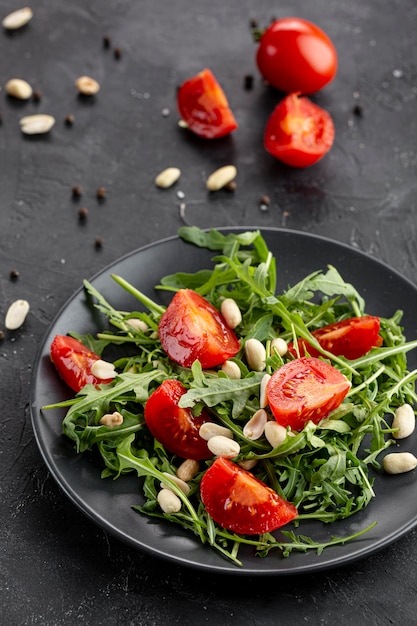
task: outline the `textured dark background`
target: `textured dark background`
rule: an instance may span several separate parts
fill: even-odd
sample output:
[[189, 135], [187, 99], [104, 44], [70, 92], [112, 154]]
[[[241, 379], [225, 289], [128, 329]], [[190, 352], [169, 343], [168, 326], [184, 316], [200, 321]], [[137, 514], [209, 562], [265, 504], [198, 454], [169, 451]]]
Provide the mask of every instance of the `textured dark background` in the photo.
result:
[[[34, 19], [25, 29], [10, 35], [0, 31], [0, 217], [0, 319], [16, 298], [27, 298], [32, 308], [24, 326], [0, 342], [0, 617], [3, 624], [185, 624], [414, 624], [417, 607], [416, 586], [417, 535], [415, 531], [378, 554], [331, 572], [287, 579], [248, 580], [216, 577], [181, 568], [128, 549], [85, 518], [62, 494], [41, 459], [30, 424], [29, 393], [32, 366], [40, 342], [55, 315], [83, 280], [128, 251], [174, 233], [185, 222], [203, 227], [244, 225], [279, 226], [331, 236], [382, 259], [414, 281], [416, 273], [417, 6], [413, 0], [323, 0], [283, 3], [261, 0], [90, 1], [34, 0]], [[262, 134], [265, 121], [281, 95], [265, 87], [256, 72], [248, 20], [256, 17], [261, 25], [288, 14], [316, 21], [331, 36], [339, 52], [339, 75], [314, 100], [332, 113], [336, 128], [336, 141], [330, 155], [311, 169], [297, 171], [284, 167], [263, 151]], [[234, 136], [207, 144], [178, 128], [175, 98], [178, 83], [209, 66], [225, 89], [240, 126]], [[212, 170], [231, 161], [238, 167], [237, 191], [208, 196], [203, 182]], [[47, 137], [25, 138], [19, 131], [19, 117], [39, 111], [56, 116], [56, 125]], [[41, 95], [40, 102], [15, 103], [5, 96], [4, 83], [11, 77], [25, 78]], [[161, 192], [152, 184], [156, 174], [170, 164], [181, 168], [184, 174], [175, 188]], [[78, 98], [73, 83], [82, 73], [96, 77], [102, 90], [89, 102]], [[83, 195], [77, 203], [70, 195], [73, 185], [82, 185]], [[7, 0], [1, 3], [2, 17], [19, 5]], [[267, 211], [260, 210], [259, 198], [266, 193], [272, 199]], [[252, 91], [243, 88], [245, 74], [256, 76]], [[97, 202], [96, 189], [103, 186], [108, 190], [104, 202]], [[185, 213], [181, 217], [177, 190], [184, 191]], [[88, 207], [87, 222], [78, 221], [78, 208]], [[64, 121], [68, 114], [74, 115], [74, 125], [68, 128]], [[110, 36], [110, 49], [102, 48], [104, 35]], [[20, 271], [18, 280], [10, 280], [11, 269]], [[99, 236], [104, 244], [98, 249], [94, 243]], [[361, 116], [353, 111], [359, 103]]]

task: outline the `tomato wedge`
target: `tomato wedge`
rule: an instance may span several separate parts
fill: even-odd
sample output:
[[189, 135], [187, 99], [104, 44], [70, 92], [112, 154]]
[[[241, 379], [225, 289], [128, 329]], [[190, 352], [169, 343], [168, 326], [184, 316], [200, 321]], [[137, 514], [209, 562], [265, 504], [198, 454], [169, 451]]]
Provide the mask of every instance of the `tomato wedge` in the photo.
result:
[[177, 94], [177, 101], [179, 113], [191, 131], [200, 136], [209, 139], [219, 138], [229, 134], [238, 127], [236, 121], [224, 92], [211, 70], [205, 69], [200, 73], [184, 82], [180, 87]]
[[295, 430], [301, 430], [310, 419], [316, 424], [339, 406], [352, 385], [346, 377], [329, 363], [314, 357], [303, 357], [287, 363], [274, 372], [267, 386], [267, 395], [270, 408], [277, 422], [286, 427], [288, 426]]
[[292, 93], [282, 100], [274, 110], [268, 120], [264, 134], [264, 145], [267, 152], [288, 165], [301, 168], [310, 166], [317, 162], [329, 151], [333, 144], [335, 133], [334, 124], [329, 113], [305, 97], [301, 97], [296, 93]]
[[212, 420], [208, 412], [204, 409], [198, 417], [194, 417], [190, 409], [186, 408], [180, 408], [178, 404], [181, 396], [187, 392], [181, 382], [175, 379], [169, 379], [164, 381], [150, 396], [145, 406], [144, 414], [146, 423], [153, 437], [161, 443], [168, 451], [181, 457], [197, 460], [210, 458], [212, 454], [208, 449], [206, 441], [200, 437], [199, 430], [202, 424]]
[[111, 382], [112, 378], [108, 379], [99, 379], [91, 373], [91, 368], [94, 362], [102, 358], [88, 348], [78, 340], [69, 336], [56, 335], [53, 340], [50, 349], [50, 356], [59, 374], [66, 384], [77, 393], [87, 384], [99, 385]]
[[[373, 316], [363, 316], [352, 318], [331, 324], [318, 329], [312, 332], [313, 335], [324, 349], [337, 356], [343, 356], [348, 359], [352, 360], [360, 357], [364, 355], [373, 347], [377, 347], [382, 345], [382, 338], [379, 334], [380, 326], [380, 318]], [[299, 356], [305, 356], [308, 354], [311, 356], [319, 356], [320, 352], [310, 345], [306, 340], [301, 338], [297, 341]], [[288, 346], [288, 351], [297, 358], [298, 354], [292, 341]]]
[[283, 498], [252, 474], [226, 458], [218, 457], [205, 473], [201, 481], [200, 488], [201, 497], [206, 510], [213, 519], [224, 528], [242, 534], [260, 534], [272, 531], [288, 523], [297, 516], [297, 510], [295, 506]]
[[165, 351], [173, 361], [184, 367], [190, 367], [195, 360], [199, 360], [203, 368], [210, 368], [221, 364], [230, 357], [236, 355], [240, 348], [240, 344], [233, 330], [228, 327], [222, 315], [214, 306], [193, 290], [183, 289], [177, 292], [161, 317], [158, 328], [160, 341]]

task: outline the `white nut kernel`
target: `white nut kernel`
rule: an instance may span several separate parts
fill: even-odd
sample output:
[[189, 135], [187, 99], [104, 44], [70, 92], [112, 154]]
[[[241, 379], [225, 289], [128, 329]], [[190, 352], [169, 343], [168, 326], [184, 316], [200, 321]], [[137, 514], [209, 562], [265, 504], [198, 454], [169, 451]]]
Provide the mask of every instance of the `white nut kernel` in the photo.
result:
[[285, 440], [287, 436], [287, 431], [285, 427], [281, 425], [274, 421], [268, 421], [265, 426], [264, 431], [265, 436], [267, 440], [273, 448], [275, 448], [282, 444]]
[[82, 95], [91, 96], [96, 94], [100, 89], [100, 85], [96, 80], [91, 77], [87, 76], [80, 76], [75, 82], [76, 87]]
[[213, 422], [206, 422], [202, 424], [199, 430], [199, 434], [202, 439], [209, 441], [212, 437], [216, 436], [220, 436], [220, 435], [229, 439], [233, 439], [233, 434], [231, 430], [227, 428]]
[[397, 430], [393, 433], [394, 438], [398, 439], [402, 439], [407, 437], [411, 435], [415, 428], [415, 423], [416, 421], [415, 414], [412, 408], [409, 404], [406, 403], [396, 409], [394, 417], [392, 424], [392, 428]]
[[245, 425], [243, 429], [243, 436], [250, 440], [255, 440], [259, 439], [262, 435], [264, 431], [265, 426], [268, 420], [268, 415], [264, 409], [259, 409]]
[[399, 474], [411, 471], [412, 470], [417, 467], [417, 458], [412, 454], [408, 452], [400, 452], [396, 453], [390, 453], [385, 456], [383, 460], [383, 466], [386, 472], [390, 474]]
[[116, 411], [111, 414], [107, 414], [103, 415], [99, 422], [101, 424], [111, 428], [119, 426], [123, 424], [123, 416], [118, 412]]
[[92, 364], [91, 369], [91, 373], [97, 378], [103, 380], [114, 378], [117, 374], [117, 373], [113, 364], [109, 362], [99, 359]]
[[222, 370], [229, 378], [237, 380], [241, 378], [241, 371], [237, 363], [233, 361], [229, 360], [228, 360], [223, 363], [221, 368]]
[[229, 458], [233, 458], [237, 456], [240, 452], [240, 445], [234, 440], [222, 435], [217, 435], [212, 437], [208, 440], [207, 445], [210, 451], [215, 455], [221, 457]]
[[129, 330], [129, 326], [135, 330], [139, 330], [143, 332], [146, 332], [149, 328], [147, 324], [143, 320], [136, 318], [130, 318], [126, 320], [124, 325], [126, 330]]
[[265, 359], [266, 361], [266, 350], [264, 345], [258, 340], [254, 338], [248, 339], [245, 344], [245, 352], [247, 361], [249, 366], [252, 370], [259, 371], [263, 371], [266, 366]]
[[228, 327], [232, 329], [236, 328], [242, 321], [242, 315], [238, 305], [234, 299], [230, 298], [227, 298], [222, 301], [221, 306], [221, 312], [224, 319]]
[[33, 15], [32, 9], [28, 7], [25, 7], [14, 11], [5, 16], [2, 21], [2, 26], [7, 30], [16, 30], [24, 26], [32, 19]]
[[[164, 476], [165, 475], [177, 485], [182, 491], [187, 496], [190, 490], [190, 486], [184, 480], [179, 478], [177, 475], [173, 475], [167, 472], [163, 472]], [[162, 488], [168, 489], [172, 491], [171, 487], [169, 484], [161, 482], [161, 488], [164, 489]]]
[[181, 169], [174, 167], [169, 167], [164, 170], [157, 175], [154, 182], [157, 187], [162, 188], [169, 188], [177, 182], [180, 177], [181, 173]]
[[160, 507], [164, 513], [171, 514], [178, 513], [181, 509], [182, 504], [180, 499], [174, 492], [169, 489], [162, 488], [159, 492], [157, 496], [157, 500]]
[[267, 386], [269, 381], [271, 377], [269, 374], [265, 374], [262, 379], [260, 386], [260, 408], [264, 408], [268, 405]]
[[37, 114], [21, 118], [19, 122], [22, 133], [29, 135], [42, 134], [49, 132], [55, 123], [55, 119], [53, 116], [45, 114]]
[[272, 353], [275, 349], [278, 354], [278, 355], [283, 356], [287, 353], [288, 349], [288, 347], [287, 343], [283, 338], [279, 337], [272, 339], [271, 346], [271, 351]]
[[25, 299], [20, 299], [13, 302], [8, 309], [5, 319], [5, 325], [6, 329], [11, 330], [16, 330], [21, 327], [25, 320], [30, 308], [29, 304]]
[[32, 88], [30, 84], [24, 80], [17, 78], [15, 78], [8, 81], [5, 86], [5, 90], [8, 95], [21, 100], [26, 100], [30, 98], [33, 92]]
[[235, 166], [231, 165], [227, 165], [218, 169], [211, 174], [208, 178], [206, 182], [206, 186], [209, 191], [216, 191], [221, 189], [231, 182], [235, 179], [237, 174], [237, 170]]
[[253, 469], [258, 463], [258, 460], [256, 459], [247, 459], [249, 460], [245, 460], [238, 462], [238, 465], [243, 469], [247, 471], [249, 471]]
[[192, 480], [198, 473], [200, 469], [200, 465], [198, 461], [193, 459], [185, 459], [177, 469], [176, 472], [177, 477], [184, 481], [184, 482], [188, 482]]

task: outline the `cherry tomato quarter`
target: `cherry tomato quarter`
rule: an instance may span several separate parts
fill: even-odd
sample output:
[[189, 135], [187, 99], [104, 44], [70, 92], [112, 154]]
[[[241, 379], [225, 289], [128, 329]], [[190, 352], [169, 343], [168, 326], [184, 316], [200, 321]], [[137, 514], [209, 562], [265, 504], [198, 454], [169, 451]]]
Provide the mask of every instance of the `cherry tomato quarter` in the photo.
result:
[[[373, 347], [379, 347], [382, 343], [382, 338], [379, 334], [380, 328], [380, 318], [373, 316], [363, 316], [352, 318], [331, 324], [318, 329], [311, 333], [317, 340], [323, 349], [337, 356], [343, 356], [350, 360], [357, 359], [364, 355]], [[306, 356], [308, 354], [315, 357], [319, 356], [320, 352], [314, 348], [305, 340], [301, 338], [297, 342], [299, 356]], [[288, 345], [288, 350], [293, 356], [297, 357], [298, 355], [293, 342]]]
[[351, 387], [349, 380], [340, 372], [327, 362], [314, 357], [303, 357], [286, 363], [273, 373], [267, 385], [267, 397], [270, 408], [277, 422], [285, 427], [290, 427], [294, 430], [301, 430], [309, 420], [317, 423], [340, 405]]
[[177, 102], [179, 113], [191, 131], [200, 136], [209, 139], [219, 138], [229, 134], [238, 127], [237, 123], [224, 92], [211, 70], [205, 69], [195, 76], [185, 81], [180, 87], [177, 94]]
[[294, 167], [302, 168], [310, 166], [316, 163], [329, 151], [333, 144], [335, 135], [334, 125], [330, 114], [307, 98], [301, 97], [294, 93], [284, 98], [277, 106], [268, 119], [264, 134], [264, 147], [271, 155], [288, 165]]
[[224, 528], [240, 534], [260, 534], [274, 530], [293, 520], [297, 515], [297, 510], [295, 506], [280, 496], [252, 474], [225, 458], [219, 456], [205, 473], [200, 484], [201, 497], [206, 510], [213, 519]]
[[229, 328], [220, 312], [210, 303], [196, 292], [189, 289], [182, 289], [177, 292], [161, 317], [159, 324], [159, 336], [163, 349], [173, 361], [184, 367], [190, 367], [195, 360], [199, 360], [203, 368], [214, 367], [221, 364], [230, 357], [236, 355], [240, 348], [239, 342], [233, 330]]
[[50, 349], [50, 357], [58, 372], [61, 377], [68, 386], [76, 392], [78, 392], [87, 384], [99, 385], [111, 382], [112, 379], [99, 379], [91, 373], [91, 368], [94, 362], [102, 358], [88, 348], [78, 340], [69, 336], [56, 335], [53, 340]]
[[197, 460], [210, 458], [212, 455], [208, 448], [205, 440], [200, 437], [199, 430], [203, 423], [212, 421], [207, 411], [203, 410], [198, 417], [194, 417], [189, 408], [182, 408], [178, 406], [181, 396], [187, 391], [180, 381], [172, 378], [164, 381], [150, 396], [145, 406], [144, 415], [147, 426], [153, 437], [161, 443], [168, 451], [181, 457]]
[[256, 62], [262, 76], [271, 85], [284, 93], [297, 92], [304, 94], [311, 94], [320, 90], [334, 79], [337, 72], [338, 61], [336, 49], [328, 35], [316, 25], [306, 20], [293, 17], [288, 17], [274, 21], [262, 35], [256, 55]]

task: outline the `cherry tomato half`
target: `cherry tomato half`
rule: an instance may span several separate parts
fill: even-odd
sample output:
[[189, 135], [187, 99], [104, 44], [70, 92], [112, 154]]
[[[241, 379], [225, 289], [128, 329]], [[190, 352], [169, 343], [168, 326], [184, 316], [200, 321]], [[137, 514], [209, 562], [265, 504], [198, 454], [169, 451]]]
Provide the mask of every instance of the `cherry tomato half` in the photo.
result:
[[66, 384], [77, 393], [87, 384], [99, 385], [111, 382], [112, 379], [99, 379], [91, 373], [91, 368], [94, 362], [101, 358], [78, 340], [69, 336], [56, 335], [53, 340], [50, 349], [50, 356], [59, 374]]
[[238, 126], [223, 90], [210, 69], [204, 69], [200, 73], [184, 82], [178, 90], [177, 99], [178, 109], [182, 118], [187, 124], [190, 130], [202, 137], [210, 139], [223, 137], [235, 130]]
[[194, 417], [189, 408], [180, 408], [178, 404], [181, 396], [187, 392], [181, 382], [175, 379], [169, 379], [164, 381], [150, 396], [145, 406], [144, 415], [146, 423], [151, 433], [166, 449], [182, 458], [186, 458], [198, 460], [210, 458], [212, 455], [208, 448], [205, 440], [200, 437], [199, 430], [202, 424], [212, 420], [207, 411], [203, 410], [198, 417]]
[[264, 134], [264, 146], [269, 153], [286, 164], [295, 167], [308, 167], [320, 160], [330, 149], [334, 141], [335, 131], [332, 119], [328, 112], [318, 106], [305, 97], [300, 97], [296, 94], [290, 94], [280, 102], [269, 117]]
[[287, 363], [274, 372], [267, 386], [267, 395], [270, 408], [277, 422], [283, 426], [289, 426], [295, 430], [301, 430], [309, 420], [317, 423], [340, 405], [352, 385], [345, 376], [330, 364], [317, 358], [303, 357]]
[[[380, 326], [380, 318], [373, 316], [363, 316], [361, 317], [355, 317], [328, 325], [313, 331], [312, 334], [318, 341], [323, 348], [334, 355], [341, 355], [351, 360], [361, 357], [365, 354], [373, 347], [382, 345], [382, 339], [379, 334]], [[308, 354], [315, 357], [319, 356], [320, 352], [314, 348], [304, 339], [299, 339], [297, 342], [299, 355], [304, 356]], [[288, 351], [297, 358], [298, 354], [293, 343], [288, 344]]]
[[319, 91], [335, 77], [338, 63], [336, 50], [330, 38], [316, 25], [303, 19], [292, 17], [287, 17], [276, 21], [269, 26], [261, 37], [256, 56], [257, 66], [264, 79], [272, 86], [286, 93], [297, 92], [304, 94], [309, 94]]
[[225, 458], [219, 456], [205, 473], [200, 484], [201, 497], [206, 510], [213, 519], [224, 528], [242, 534], [259, 534], [272, 531], [288, 523], [297, 516], [297, 510], [295, 506], [280, 496], [252, 474]]
[[184, 367], [190, 367], [195, 360], [199, 360], [203, 368], [210, 368], [221, 364], [239, 351], [240, 345], [235, 333], [227, 326], [222, 315], [214, 306], [193, 290], [183, 289], [177, 292], [161, 318], [159, 324], [159, 335], [162, 346], [170, 358], [175, 362]]

